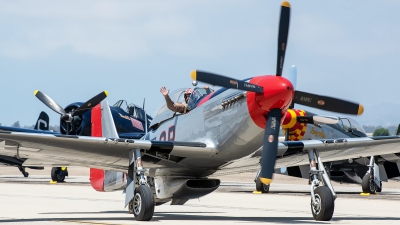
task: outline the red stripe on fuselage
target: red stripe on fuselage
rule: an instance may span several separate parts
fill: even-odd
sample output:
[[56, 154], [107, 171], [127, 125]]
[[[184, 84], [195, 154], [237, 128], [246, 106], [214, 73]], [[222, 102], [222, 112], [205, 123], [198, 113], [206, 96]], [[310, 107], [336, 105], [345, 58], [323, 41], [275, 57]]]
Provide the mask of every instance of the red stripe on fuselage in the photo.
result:
[[[92, 122], [91, 136], [96, 137], [102, 137], [102, 123], [101, 118], [102, 120], [101, 109], [101, 105], [99, 104], [92, 108], [91, 113], [91, 124]], [[104, 192], [104, 170], [100, 169], [92, 168], [90, 168], [90, 182], [92, 187], [97, 191]]]
[[208, 101], [215, 92], [209, 94], [201, 100], [197, 105], [196, 107], [197, 107], [203, 104]]

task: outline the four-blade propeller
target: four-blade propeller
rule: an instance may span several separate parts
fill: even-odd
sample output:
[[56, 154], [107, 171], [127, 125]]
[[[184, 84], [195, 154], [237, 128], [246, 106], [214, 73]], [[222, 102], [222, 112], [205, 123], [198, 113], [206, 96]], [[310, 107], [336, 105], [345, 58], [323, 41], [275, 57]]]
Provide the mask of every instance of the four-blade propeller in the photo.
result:
[[[266, 122], [262, 153], [260, 180], [265, 184], [269, 184], [272, 180], [278, 148], [278, 138], [283, 111], [284, 108], [272, 108], [265, 114]], [[329, 111], [354, 115], [360, 115], [363, 113], [363, 109], [362, 105], [345, 100], [331, 97], [317, 95], [295, 90], [292, 102], [292, 104], [295, 103]], [[263, 93], [268, 90], [264, 87], [260, 86], [224, 76], [201, 71], [192, 71], [191, 76], [193, 79], [199, 81], [228, 88], [231, 88], [258, 93]], [[278, 41], [277, 63], [276, 76], [281, 76], [284, 63], [286, 49], [289, 29], [290, 11], [290, 4], [284, 0], [281, 7]], [[325, 117], [317, 117], [301, 117], [297, 119], [303, 122], [311, 122], [318, 121], [322, 123], [336, 123], [338, 119]]]

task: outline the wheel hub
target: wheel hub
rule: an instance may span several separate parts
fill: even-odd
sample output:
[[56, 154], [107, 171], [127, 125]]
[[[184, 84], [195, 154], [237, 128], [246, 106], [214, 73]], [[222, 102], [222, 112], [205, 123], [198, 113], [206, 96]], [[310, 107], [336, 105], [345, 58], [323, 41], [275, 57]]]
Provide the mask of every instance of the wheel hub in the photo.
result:
[[269, 190], [269, 185], [263, 184], [263, 188], [265, 192], [268, 192]]
[[141, 204], [142, 200], [140, 194], [138, 193], [136, 193], [133, 201], [133, 209], [135, 214], [138, 215], [140, 213], [141, 209]]
[[312, 206], [312, 209], [315, 215], [318, 215], [320, 213], [321, 209], [321, 196], [320, 198], [319, 194], [315, 194], [314, 197], [315, 197], [315, 201], [316, 202], [312, 203], [313, 208]]
[[61, 171], [60, 169], [58, 174], [57, 172], [57, 177], [59, 180], [63, 180], [64, 176], [62, 169]]
[[376, 185], [373, 179], [370, 179], [370, 189], [372, 193], [373, 191], [373, 194], [376, 190]]

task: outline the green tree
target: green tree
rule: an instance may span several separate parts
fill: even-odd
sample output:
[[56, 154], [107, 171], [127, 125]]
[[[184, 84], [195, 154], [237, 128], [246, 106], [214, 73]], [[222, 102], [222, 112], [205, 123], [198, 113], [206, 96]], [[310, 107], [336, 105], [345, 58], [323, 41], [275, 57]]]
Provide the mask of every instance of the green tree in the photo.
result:
[[388, 129], [383, 128], [379, 128], [377, 129], [373, 132], [373, 136], [389, 136], [389, 132]]

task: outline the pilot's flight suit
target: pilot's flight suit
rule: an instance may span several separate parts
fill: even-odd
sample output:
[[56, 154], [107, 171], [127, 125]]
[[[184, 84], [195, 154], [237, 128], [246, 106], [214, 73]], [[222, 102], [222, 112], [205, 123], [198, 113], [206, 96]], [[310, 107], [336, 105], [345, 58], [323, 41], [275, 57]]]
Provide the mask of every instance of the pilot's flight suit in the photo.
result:
[[175, 112], [184, 113], [186, 113], [187, 109], [187, 104], [185, 103], [176, 102], [176, 103], [173, 102], [167, 94], [166, 96], [164, 96], [166, 101], [167, 107], [171, 110]]

